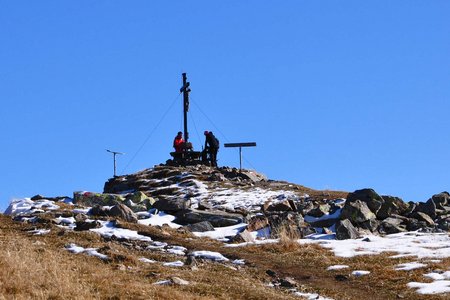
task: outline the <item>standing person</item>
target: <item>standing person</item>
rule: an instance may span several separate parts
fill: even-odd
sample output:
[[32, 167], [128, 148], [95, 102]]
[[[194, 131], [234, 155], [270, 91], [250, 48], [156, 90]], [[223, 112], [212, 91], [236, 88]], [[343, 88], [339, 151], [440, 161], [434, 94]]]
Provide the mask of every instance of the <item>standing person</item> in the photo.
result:
[[213, 133], [209, 131], [205, 131], [204, 133], [205, 137], [205, 151], [206, 151], [210, 154], [211, 166], [217, 167], [217, 155], [220, 144], [218, 139], [215, 137]]
[[173, 143], [173, 147], [174, 147], [176, 153], [180, 153], [183, 152], [184, 141], [182, 136], [182, 132], [180, 131], [174, 139]]

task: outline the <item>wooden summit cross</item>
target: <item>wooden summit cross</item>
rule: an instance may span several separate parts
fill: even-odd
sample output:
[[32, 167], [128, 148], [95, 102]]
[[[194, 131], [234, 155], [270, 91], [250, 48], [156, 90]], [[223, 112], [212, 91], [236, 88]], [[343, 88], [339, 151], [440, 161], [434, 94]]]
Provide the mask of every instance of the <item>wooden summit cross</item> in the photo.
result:
[[242, 171], [242, 147], [254, 147], [256, 146], [256, 142], [246, 142], [244, 143], [228, 143], [224, 144], [224, 147], [239, 147], [240, 167], [240, 171]]

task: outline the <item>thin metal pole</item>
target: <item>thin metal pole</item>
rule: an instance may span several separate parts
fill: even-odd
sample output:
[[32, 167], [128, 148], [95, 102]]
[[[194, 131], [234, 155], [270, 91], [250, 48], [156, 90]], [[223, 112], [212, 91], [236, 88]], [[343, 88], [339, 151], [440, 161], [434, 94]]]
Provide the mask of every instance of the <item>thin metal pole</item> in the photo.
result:
[[116, 154], [118, 153], [113, 153], [114, 167], [114, 177], [116, 177]]
[[239, 147], [240, 162], [240, 172], [242, 172], [242, 147]]

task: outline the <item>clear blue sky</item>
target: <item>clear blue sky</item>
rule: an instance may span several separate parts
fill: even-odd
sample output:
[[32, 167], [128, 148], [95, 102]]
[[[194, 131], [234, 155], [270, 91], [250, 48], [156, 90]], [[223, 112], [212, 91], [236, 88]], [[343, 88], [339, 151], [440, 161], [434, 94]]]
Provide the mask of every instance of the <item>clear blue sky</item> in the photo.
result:
[[[104, 149], [126, 152], [118, 161], [118, 172], [131, 173], [168, 160], [173, 138], [182, 127], [181, 97], [177, 98], [182, 72], [187, 72], [192, 88], [190, 132], [195, 148], [200, 148], [203, 141], [202, 131], [213, 130], [222, 142], [256, 141], [258, 147], [244, 150], [244, 167], [256, 169], [273, 179], [282, 179], [318, 189], [353, 190], [370, 186], [381, 193], [399, 196], [405, 200], [422, 201], [439, 192], [450, 189], [450, 1], [385, 0], [367, 1], [56, 1], [0, 1], [0, 93], [1, 165], [0, 208], [4, 209], [12, 198], [42, 194], [50, 196], [70, 195], [77, 190], [102, 191], [103, 184], [112, 174], [112, 157]], [[238, 152], [222, 148], [219, 153], [219, 165], [238, 166]]]

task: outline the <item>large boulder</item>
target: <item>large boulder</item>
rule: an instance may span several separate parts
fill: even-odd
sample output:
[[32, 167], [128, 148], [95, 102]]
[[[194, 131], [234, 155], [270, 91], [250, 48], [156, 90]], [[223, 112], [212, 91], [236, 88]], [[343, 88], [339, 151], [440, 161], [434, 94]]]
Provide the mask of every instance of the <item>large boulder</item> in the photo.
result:
[[87, 206], [96, 206], [94, 205], [110, 206], [115, 205], [124, 201], [124, 196], [117, 194], [107, 194], [97, 193], [82, 191], [82, 192], [78, 191], [74, 193], [73, 203], [78, 205]]
[[269, 215], [268, 217], [269, 225], [271, 229], [271, 234], [273, 238], [278, 238], [283, 231], [292, 237], [302, 238], [304, 236], [315, 232], [308, 223], [305, 222], [301, 214], [296, 213], [292, 212], [284, 212], [282, 213]]
[[205, 221], [207, 221], [215, 227], [220, 227], [231, 226], [243, 223], [244, 218], [242, 215], [229, 213], [217, 210], [207, 211], [203, 211], [192, 209], [180, 211], [176, 214], [177, 219], [177, 223], [186, 224], [193, 224]]
[[362, 190], [357, 190], [352, 193], [349, 193], [347, 197], [346, 204], [354, 202], [358, 200], [365, 203], [372, 213], [376, 214], [381, 207], [384, 201], [382, 197], [376, 193], [373, 189], [360, 189]]
[[445, 210], [445, 205], [446, 207], [449, 203], [450, 205], [450, 194], [447, 192], [441, 192], [443, 193], [436, 194], [432, 196], [432, 200], [436, 206], [436, 208]]
[[402, 224], [404, 220], [400, 218], [392, 217], [388, 217], [382, 221], [379, 229], [380, 233], [392, 234], [401, 232], [405, 232], [406, 230], [405, 226], [403, 225]]
[[347, 219], [351, 221], [354, 226], [360, 226], [369, 221], [377, 219], [375, 215], [369, 208], [366, 202], [359, 200], [355, 200], [350, 202], [346, 202], [346, 203], [342, 210], [340, 218], [342, 220]]
[[202, 232], [213, 231], [215, 230], [213, 226], [210, 222], [206, 221], [202, 221], [202, 222], [195, 223], [193, 224], [189, 224], [183, 227], [186, 228], [188, 231], [193, 232]]
[[130, 208], [123, 204], [120, 203], [115, 205], [109, 210], [108, 214], [109, 216], [119, 218], [131, 223], [136, 223], [138, 222], [138, 218], [137, 216]]
[[270, 201], [270, 200], [265, 203], [262, 208], [264, 212], [281, 212], [292, 211], [294, 210], [292, 207], [290, 202], [286, 199], [287, 200], [278, 201], [274, 202]]
[[401, 198], [397, 197], [389, 196], [382, 196], [382, 197], [384, 201], [382, 205], [378, 211], [377, 211], [376, 215], [378, 220], [383, 220], [393, 215], [394, 214], [399, 215], [403, 215], [408, 209], [408, 204], [404, 202]]
[[359, 237], [359, 235], [358, 231], [347, 218], [343, 220], [340, 220], [336, 225], [336, 239], [340, 240], [351, 239], [355, 239]]
[[432, 198], [426, 202], [422, 202], [418, 203], [413, 213], [421, 212], [426, 214], [432, 218], [432, 219], [436, 218], [436, 205]]

